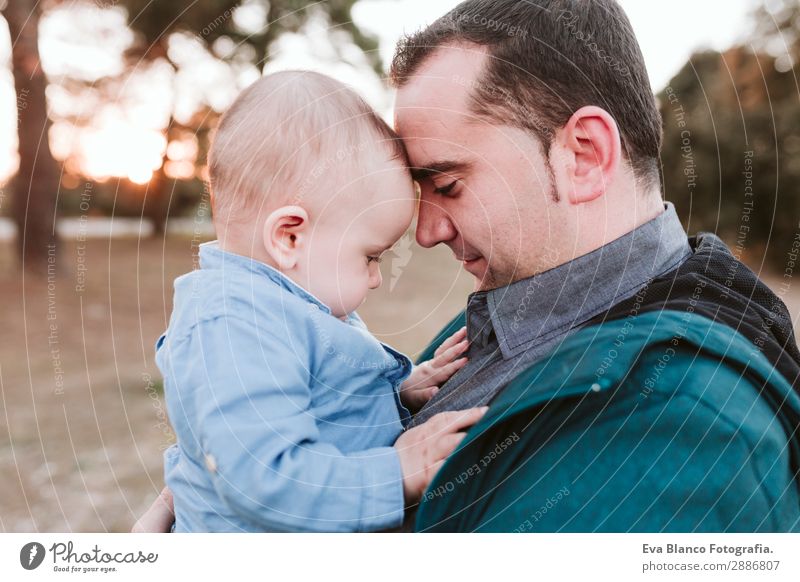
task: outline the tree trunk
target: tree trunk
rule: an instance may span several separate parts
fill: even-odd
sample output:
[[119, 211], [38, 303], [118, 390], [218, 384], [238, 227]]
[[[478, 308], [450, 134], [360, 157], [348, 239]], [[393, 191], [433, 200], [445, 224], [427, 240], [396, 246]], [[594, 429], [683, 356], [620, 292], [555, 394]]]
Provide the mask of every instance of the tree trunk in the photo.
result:
[[145, 193], [143, 203], [143, 216], [151, 222], [154, 236], [163, 236], [168, 218], [169, 208], [169, 198], [170, 192], [168, 191], [169, 179], [166, 175], [162, 163], [162, 167], [155, 171], [150, 181], [145, 187]]
[[[165, 151], [160, 169], [154, 172], [152, 177], [146, 186], [143, 202], [143, 216], [149, 220], [153, 227], [153, 234], [158, 237], [164, 236], [169, 215], [174, 185], [174, 181], [167, 176], [165, 169], [168, 159]], [[165, 132], [168, 145], [173, 137], [176, 120], [171, 116]]]
[[56, 215], [56, 195], [59, 183], [58, 166], [51, 154], [48, 134], [50, 123], [47, 113], [45, 92], [47, 81], [39, 59], [38, 42], [39, 9], [35, 0], [14, 0], [9, 2], [4, 12], [11, 34], [13, 71], [17, 100], [20, 168], [13, 185], [13, 216], [18, 228], [17, 238], [20, 262], [24, 268], [32, 271], [45, 272], [48, 267], [48, 260], [54, 261], [56, 240], [55, 225]]

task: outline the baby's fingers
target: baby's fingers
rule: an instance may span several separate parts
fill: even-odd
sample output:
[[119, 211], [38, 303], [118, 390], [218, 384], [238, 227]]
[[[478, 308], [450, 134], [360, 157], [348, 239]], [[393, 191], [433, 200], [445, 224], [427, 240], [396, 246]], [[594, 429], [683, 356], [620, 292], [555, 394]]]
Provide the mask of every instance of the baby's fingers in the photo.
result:
[[489, 408], [485, 407], [475, 408], [459, 411], [454, 411], [439, 413], [430, 419], [432, 426], [439, 434], [438, 439], [448, 433], [455, 433], [471, 426], [480, 420]]
[[434, 355], [435, 357], [466, 338], [466, 327], [464, 326], [444, 341], [435, 351]]
[[424, 477], [425, 481], [424, 486], [426, 488], [441, 468], [447, 458], [458, 446], [466, 436], [466, 433], [458, 433], [446, 435], [438, 439], [434, 446], [428, 450], [433, 457], [427, 460]]
[[439, 461], [427, 466], [425, 470], [424, 479], [424, 488], [426, 490], [430, 483], [439, 471], [443, 465], [445, 461], [440, 459]]
[[435, 446], [433, 448], [433, 452], [437, 461], [445, 459], [456, 449], [466, 436], [465, 432], [459, 432], [454, 434], [448, 434], [437, 439]]
[[467, 364], [469, 358], [463, 357], [448, 364], [436, 372], [436, 379], [440, 384], [455, 374], [459, 370]]
[[433, 358], [430, 362], [434, 369], [438, 369], [443, 367], [454, 360], [468, 349], [469, 345], [469, 341], [465, 339], [460, 342], [453, 345]]
[[422, 400], [422, 404], [424, 404], [437, 394], [439, 390], [439, 386], [432, 386], [421, 391], [420, 397]]
[[426, 387], [428, 388], [410, 390], [406, 396], [407, 404], [413, 409], [418, 410], [424, 406], [439, 390], [439, 386]]

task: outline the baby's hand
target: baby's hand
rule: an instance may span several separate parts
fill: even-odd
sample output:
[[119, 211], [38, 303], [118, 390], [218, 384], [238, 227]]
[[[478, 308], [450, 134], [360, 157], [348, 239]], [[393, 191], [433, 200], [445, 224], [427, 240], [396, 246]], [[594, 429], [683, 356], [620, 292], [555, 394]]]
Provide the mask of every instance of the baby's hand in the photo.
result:
[[403, 476], [404, 495], [406, 503], [414, 503], [419, 500], [422, 494], [445, 460], [460, 443], [466, 435], [466, 430], [480, 420], [489, 407], [482, 407], [465, 410], [439, 413], [424, 423], [401, 434], [394, 445], [399, 457]]
[[403, 404], [412, 412], [416, 412], [438, 392], [440, 386], [467, 363], [467, 357], [460, 357], [467, 350], [469, 343], [466, 339], [466, 327], [463, 327], [442, 343], [435, 352], [434, 357], [418, 366], [415, 366], [411, 374], [402, 384], [400, 388], [400, 397]]

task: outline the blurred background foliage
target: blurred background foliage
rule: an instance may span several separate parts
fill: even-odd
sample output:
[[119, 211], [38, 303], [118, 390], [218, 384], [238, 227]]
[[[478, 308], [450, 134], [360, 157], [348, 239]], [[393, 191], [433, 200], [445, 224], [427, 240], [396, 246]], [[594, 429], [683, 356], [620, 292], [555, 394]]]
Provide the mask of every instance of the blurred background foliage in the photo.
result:
[[757, 6], [752, 15], [753, 32], [749, 42], [721, 52], [701, 52], [694, 55], [658, 96], [664, 123], [662, 166], [665, 196], [674, 202], [690, 232], [702, 230], [719, 233], [745, 259], [757, 266], [764, 260], [766, 265], [782, 270], [794, 239], [800, 232], [800, 92], [795, 65], [800, 54], [800, 4], [795, 0], [778, 0]]
[[[318, 45], [315, 61], [323, 66], [346, 65], [380, 85], [383, 71], [376, 38], [355, 25], [350, 11], [357, 0], [215, 0], [168, 2], [145, 0], [0, 0], [13, 42], [12, 66], [17, 96], [19, 154], [2, 211], [17, 223], [18, 255], [29, 269], [42, 270], [56, 234], [55, 217], [83, 215], [88, 205], [90, 216], [144, 216], [158, 236], [170, 216], [189, 216], [204, 197], [205, 155], [219, 115], [243, 88], [296, 49], [287, 39], [300, 33]], [[800, 4], [795, 0], [754, 0], [749, 39], [722, 52], [697, 52], [658, 95], [665, 129], [662, 163], [665, 197], [675, 202], [689, 231], [714, 230], [732, 244], [739, 243], [751, 259], [779, 266], [795, 233], [800, 209], [800, 91], [794, 65], [800, 55]], [[108, 62], [86, 57], [76, 48], [102, 48]], [[63, 57], [41, 60], [38, 48], [44, 45]], [[109, 134], [124, 145], [110, 146]], [[745, 186], [752, 186], [753, 196], [745, 196]]]
[[[188, 213], [203, 195], [204, 161], [210, 135], [220, 115], [238, 92], [262, 74], [279, 40], [292, 33], [310, 35], [327, 49], [325, 57], [378, 75], [382, 72], [377, 39], [355, 26], [350, 11], [356, 0], [214, 0], [170, 2], [131, 0], [62, 1], [58, 0], [0, 0], [12, 41], [12, 67], [17, 101], [19, 165], [11, 184], [11, 214], [17, 226], [18, 255], [26, 268], [41, 272], [47, 264], [47, 248], [56, 240], [55, 217], [75, 215], [90, 205], [92, 215], [139, 216], [149, 219], [155, 234], [162, 233], [168, 217]], [[103, 135], [130, 132], [131, 139], [120, 148], [103, 148]], [[61, 57], [43, 61], [38, 48], [45, 43], [68, 50]], [[100, 46], [109, 62], [68, 58]]]

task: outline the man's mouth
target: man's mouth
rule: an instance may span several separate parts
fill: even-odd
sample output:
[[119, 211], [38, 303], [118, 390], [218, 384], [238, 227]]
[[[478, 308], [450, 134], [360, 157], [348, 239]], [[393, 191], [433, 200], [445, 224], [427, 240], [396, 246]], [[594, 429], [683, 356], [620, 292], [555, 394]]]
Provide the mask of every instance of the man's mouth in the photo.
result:
[[456, 254], [455, 257], [457, 260], [465, 264], [468, 264], [476, 261], [482, 257], [479, 255], [470, 255], [460, 256]]
[[469, 256], [460, 258], [463, 268], [474, 276], [478, 277], [482, 276], [481, 273], [482, 270], [479, 264], [483, 257], [479, 255], [477, 256]]
[[471, 267], [474, 267], [483, 257], [479, 254], [457, 252], [453, 248], [454, 257], [460, 262], [465, 269], [469, 271]]

